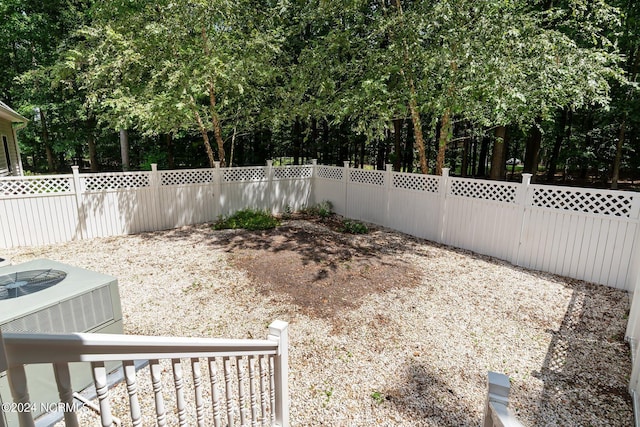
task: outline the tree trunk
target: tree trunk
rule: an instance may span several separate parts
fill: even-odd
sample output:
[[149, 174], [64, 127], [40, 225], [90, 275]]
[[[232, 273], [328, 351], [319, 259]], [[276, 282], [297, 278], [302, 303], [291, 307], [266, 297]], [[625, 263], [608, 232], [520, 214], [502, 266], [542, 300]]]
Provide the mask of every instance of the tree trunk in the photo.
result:
[[50, 144], [48, 128], [47, 117], [44, 110], [40, 109], [39, 111], [42, 128], [42, 133], [41, 133], [43, 144], [44, 145], [47, 159], [48, 171], [53, 174], [56, 170], [56, 165], [55, 156], [51, 144]]
[[293, 165], [300, 165], [300, 157], [302, 141], [302, 134], [301, 125], [299, 117], [296, 118], [293, 124], [292, 134], [293, 148]]
[[413, 123], [410, 119], [407, 123], [407, 138], [404, 153], [405, 153], [404, 160], [404, 170], [407, 172], [414, 172], [414, 133], [412, 127], [413, 127]]
[[542, 138], [542, 134], [540, 126], [542, 121], [541, 118], [536, 118], [535, 124], [530, 129], [528, 138], [526, 144], [523, 173], [532, 173], [532, 182], [536, 182], [536, 176], [539, 160], [539, 154]]
[[555, 179], [555, 175], [557, 171], [557, 164], [561, 147], [565, 136], [565, 131], [570, 111], [568, 107], [565, 107], [562, 112], [558, 125], [557, 133], [553, 148], [550, 155], [546, 177], [546, 182], [553, 182]]
[[452, 128], [450, 113], [450, 110], [447, 108], [443, 114], [441, 121], [440, 131], [438, 139], [438, 148], [435, 175], [442, 175], [442, 168], [444, 167], [445, 159], [446, 148], [449, 140]]
[[505, 172], [506, 148], [506, 126], [498, 126], [495, 131], [495, 139], [493, 148], [490, 175], [490, 179], [495, 180], [500, 180], [504, 178]]
[[484, 135], [482, 139], [479, 157], [478, 162], [477, 176], [484, 177], [488, 175], [486, 170], [490, 139], [489, 135]]
[[120, 129], [119, 134], [122, 163], [122, 170], [126, 172], [130, 170], [129, 151], [129, 144], [128, 131], [125, 129]]
[[[218, 155], [221, 167], [225, 167], [225, 160], [224, 141], [222, 137], [222, 131], [218, 113], [216, 107], [217, 104], [215, 86], [213, 79], [209, 79], [208, 83], [209, 99], [209, 106], [214, 136], [218, 150]], [[201, 30], [201, 35], [203, 42], [204, 53], [207, 57], [211, 54], [208, 42], [208, 38], [204, 25]], [[207, 151], [212, 168], [213, 166], [213, 154], [207, 137], [205, 142], [208, 146]], [[197, 119], [201, 122], [201, 117]]]
[[90, 168], [91, 172], [99, 172], [100, 168], [98, 161], [95, 133], [96, 122], [94, 117], [90, 116], [87, 120], [86, 125], [87, 123], [88, 136], [87, 140], [88, 146], [90, 164]]
[[400, 171], [401, 167], [402, 157], [402, 150], [401, 146], [402, 142], [402, 135], [403, 119], [393, 119], [394, 133], [394, 148], [393, 171]]
[[625, 139], [626, 113], [619, 127], [619, 135], [618, 140], [616, 144], [616, 150], [614, 162], [613, 167], [613, 172], [612, 176], [611, 189], [614, 190], [618, 189], [619, 174], [620, 170], [621, 155], [622, 149]]
[[[422, 126], [419, 113], [417, 109], [417, 102], [414, 97], [415, 93], [409, 103], [413, 125], [415, 146], [418, 153], [420, 168], [422, 174], [428, 174], [427, 156], [426, 156], [424, 139], [422, 130]], [[415, 87], [413, 90], [415, 91]]]
[[[193, 96], [190, 96], [191, 104], [191, 108], [197, 123], [200, 131], [203, 138], [203, 142], [205, 149], [209, 162], [209, 166], [214, 169], [215, 166], [215, 160], [213, 151], [210, 142], [207, 130], [204, 124], [197, 108], [197, 105]], [[221, 167], [223, 166], [221, 162]]]
[[175, 169], [175, 164], [174, 149], [173, 144], [172, 133], [168, 133], [163, 135], [164, 140], [166, 149], [167, 151], [167, 165], [169, 169]]
[[465, 138], [463, 141], [463, 147], [461, 169], [461, 176], [463, 177], [467, 177], [468, 175], [469, 159], [469, 148], [470, 140]]

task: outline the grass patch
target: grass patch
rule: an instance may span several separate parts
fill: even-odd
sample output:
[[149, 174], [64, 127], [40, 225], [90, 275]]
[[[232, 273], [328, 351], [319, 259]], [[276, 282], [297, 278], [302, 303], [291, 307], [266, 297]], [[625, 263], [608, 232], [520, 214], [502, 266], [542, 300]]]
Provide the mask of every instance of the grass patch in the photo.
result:
[[259, 210], [245, 209], [246, 210], [241, 210], [228, 217], [219, 219], [212, 227], [217, 230], [226, 229], [236, 229], [261, 230], [272, 229], [280, 225], [280, 221], [268, 212]]

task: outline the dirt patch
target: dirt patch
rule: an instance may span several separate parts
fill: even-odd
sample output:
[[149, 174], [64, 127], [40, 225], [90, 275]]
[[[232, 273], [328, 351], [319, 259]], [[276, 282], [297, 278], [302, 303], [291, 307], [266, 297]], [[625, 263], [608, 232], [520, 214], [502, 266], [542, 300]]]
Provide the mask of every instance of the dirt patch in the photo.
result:
[[[420, 283], [421, 273], [389, 247], [376, 244], [374, 239], [359, 238], [339, 231], [340, 222], [333, 218], [322, 222], [315, 222], [304, 228], [286, 224], [276, 230], [261, 232], [241, 231], [221, 242], [231, 255], [231, 261], [234, 267], [247, 272], [253, 283], [263, 294], [273, 298], [284, 298], [299, 307], [303, 314], [338, 321], [344, 310], [358, 308], [363, 297], [386, 292], [390, 289], [414, 287]], [[332, 322], [335, 328], [339, 328], [339, 322]], [[377, 232], [376, 228], [369, 230], [373, 235]]]

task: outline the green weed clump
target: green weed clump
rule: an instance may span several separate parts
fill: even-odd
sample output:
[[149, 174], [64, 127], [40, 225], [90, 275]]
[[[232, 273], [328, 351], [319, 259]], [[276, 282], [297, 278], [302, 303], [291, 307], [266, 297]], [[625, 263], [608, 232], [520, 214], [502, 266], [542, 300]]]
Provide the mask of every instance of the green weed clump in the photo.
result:
[[333, 214], [333, 204], [329, 201], [325, 200], [310, 207], [304, 210], [303, 212], [309, 215], [316, 216], [322, 218], [327, 218]]
[[266, 230], [267, 229], [272, 229], [280, 225], [280, 221], [268, 212], [259, 210], [245, 209], [239, 211], [228, 217], [219, 219], [212, 227], [217, 230], [226, 229]]
[[355, 234], [365, 234], [369, 232], [368, 227], [362, 223], [358, 221], [348, 220], [344, 220], [343, 223], [342, 231], [346, 233]]

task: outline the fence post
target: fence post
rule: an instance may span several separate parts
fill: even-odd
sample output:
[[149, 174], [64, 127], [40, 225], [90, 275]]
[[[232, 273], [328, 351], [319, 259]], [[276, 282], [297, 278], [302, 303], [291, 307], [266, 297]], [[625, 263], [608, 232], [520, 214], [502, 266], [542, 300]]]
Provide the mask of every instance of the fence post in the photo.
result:
[[393, 164], [386, 164], [385, 179], [384, 184], [385, 182], [385, 209], [384, 226], [389, 228], [390, 224], [391, 206], [390, 207], [391, 199], [391, 193], [393, 185]]
[[266, 160], [266, 167], [265, 172], [267, 179], [267, 208], [264, 210], [268, 210], [271, 214], [275, 213], [273, 203], [274, 198], [272, 193], [273, 191], [273, 160]]
[[79, 172], [79, 166], [72, 166], [72, 170], [74, 187], [74, 193], [76, 201], [78, 217], [79, 226], [78, 228], [80, 236], [80, 240], [84, 240], [86, 237], [87, 220], [85, 211], [82, 199], [82, 192], [80, 179]]
[[510, 388], [509, 378], [506, 375], [490, 371], [488, 374], [488, 388], [486, 401], [484, 410], [483, 427], [493, 427], [494, 425], [490, 407], [491, 403], [502, 405], [506, 408], [508, 404], [508, 400]]
[[344, 172], [343, 176], [344, 190], [344, 204], [345, 208], [344, 216], [349, 219], [348, 210], [348, 195], [349, 175], [350, 163], [349, 161], [345, 161], [343, 162]]
[[[167, 228], [166, 225], [170, 223], [166, 217], [166, 210], [164, 204], [162, 195], [160, 193], [161, 185], [161, 181], [157, 166], [157, 163], [151, 163], [150, 187], [156, 207], [156, 223], [153, 228], [153, 231]], [[153, 223], [152, 219], [147, 217], [147, 224]]]
[[315, 189], [316, 187], [317, 165], [317, 159], [311, 159], [311, 167], [310, 190], [310, 200], [308, 201], [308, 205], [311, 206], [315, 205], [317, 203], [316, 198], [316, 193]]
[[529, 187], [531, 183], [532, 173], [522, 173], [522, 182], [517, 191], [515, 203], [521, 208], [520, 217], [520, 226], [518, 232], [517, 246], [512, 249], [511, 263], [515, 265], [519, 265], [520, 253], [523, 242], [524, 229], [526, 221], [527, 207], [527, 195]]
[[447, 214], [446, 209], [446, 198], [448, 189], [449, 175], [450, 168], [442, 168], [442, 175], [440, 181], [439, 193], [440, 197], [440, 205], [439, 210], [440, 220], [439, 222], [440, 226], [438, 243], [444, 243], [444, 236], [446, 225], [446, 218]]
[[289, 427], [289, 405], [288, 382], [288, 323], [280, 320], [276, 320], [269, 325], [269, 332], [268, 339], [274, 341], [278, 341], [278, 351], [275, 357], [274, 364], [275, 409], [275, 420], [276, 424], [282, 427]]
[[216, 200], [214, 208], [215, 209], [213, 221], [218, 217], [223, 216], [223, 212], [221, 188], [222, 174], [220, 168], [220, 161], [214, 161], [213, 178], [214, 200]]

